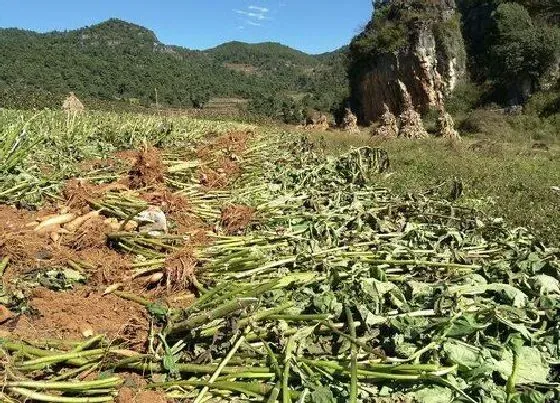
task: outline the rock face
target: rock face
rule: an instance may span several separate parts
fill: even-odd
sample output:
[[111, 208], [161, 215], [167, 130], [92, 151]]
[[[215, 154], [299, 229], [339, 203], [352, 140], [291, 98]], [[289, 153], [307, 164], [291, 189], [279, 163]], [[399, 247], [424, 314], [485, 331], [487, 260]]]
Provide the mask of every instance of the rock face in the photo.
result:
[[[377, 12], [362, 34], [356, 37], [351, 46], [351, 62], [350, 73], [353, 108], [356, 112], [361, 123], [366, 124], [377, 121], [385, 112], [385, 103], [393, 114], [399, 115], [409, 109], [405, 104], [399, 82], [403, 84], [412, 100], [413, 109], [422, 114], [433, 108], [443, 107], [444, 99], [466, 75], [466, 54], [454, 0], [389, 0], [379, 5]], [[393, 45], [387, 43], [386, 30], [398, 38]]]

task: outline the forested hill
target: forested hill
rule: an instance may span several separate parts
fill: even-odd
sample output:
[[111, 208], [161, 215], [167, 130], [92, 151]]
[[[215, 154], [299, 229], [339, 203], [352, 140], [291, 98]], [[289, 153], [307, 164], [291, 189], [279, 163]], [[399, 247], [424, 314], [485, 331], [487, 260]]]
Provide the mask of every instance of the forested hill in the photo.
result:
[[32, 107], [55, 106], [65, 94], [72, 90], [85, 99], [117, 100], [144, 105], [154, 104], [157, 95], [159, 104], [177, 107], [200, 107], [213, 97], [232, 97], [249, 99], [253, 108], [266, 110], [270, 114], [293, 102], [317, 109], [328, 110], [345, 96], [348, 88], [345, 67], [346, 52], [342, 50], [322, 55], [310, 55], [276, 43], [251, 44], [231, 42], [206, 51], [193, 51], [181, 47], [162, 44], [153, 32], [143, 27], [115, 19], [100, 24], [72, 31], [41, 34], [17, 29], [0, 29], [0, 107]]

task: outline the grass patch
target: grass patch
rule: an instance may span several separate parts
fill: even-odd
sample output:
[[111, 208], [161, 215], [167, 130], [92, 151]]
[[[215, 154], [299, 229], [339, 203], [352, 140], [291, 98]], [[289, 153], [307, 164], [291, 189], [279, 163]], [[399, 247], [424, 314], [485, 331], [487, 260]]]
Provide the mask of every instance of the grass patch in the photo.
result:
[[515, 143], [496, 142], [489, 140], [466, 139], [460, 143], [437, 139], [430, 139], [413, 141], [400, 139], [388, 140], [373, 139], [366, 134], [354, 135], [335, 131], [320, 133], [311, 133], [312, 138], [329, 153], [338, 154], [345, 152], [348, 148], [369, 145], [383, 148], [389, 153], [391, 164], [391, 174], [380, 177], [381, 182], [396, 193], [414, 193], [430, 191], [449, 193], [451, 185], [438, 188], [443, 182], [449, 182], [456, 178], [461, 179], [464, 185], [463, 203], [474, 203], [485, 212], [493, 216], [505, 218], [514, 225], [528, 227], [552, 243], [560, 245], [560, 216], [557, 209], [560, 202], [560, 194], [552, 190], [552, 186], [560, 186], [560, 147], [552, 143], [547, 151], [533, 149], [531, 141], [519, 141]]

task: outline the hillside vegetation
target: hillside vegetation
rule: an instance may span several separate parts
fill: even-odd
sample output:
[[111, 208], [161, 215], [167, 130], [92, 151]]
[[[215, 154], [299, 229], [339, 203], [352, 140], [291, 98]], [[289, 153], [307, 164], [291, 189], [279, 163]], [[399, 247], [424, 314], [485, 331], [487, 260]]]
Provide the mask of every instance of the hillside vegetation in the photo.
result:
[[[114, 19], [100, 24], [73, 31], [41, 34], [17, 29], [0, 29], [0, 106], [24, 108], [56, 106], [62, 96], [72, 90], [85, 99], [120, 101], [149, 106], [157, 101], [160, 105], [178, 107], [202, 107], [212, 97], [239, 97], [252, 100], [273, 99], [279, 110], [266, 110], [272, 116], [280, 112], [283, 103], [294, 100], [293, 94], [299, 94], [306, 106], [327, 110], [346, 94], [347, 88], [344, 67], [344, 52], [337, 52], [327, 56], [306, 54], [275, 43], [251, 45], [237, 42], [229, 43], [207, 51], [193, 51], [179, 47], [161, 44], [153, 32], [139, 26]], [[257, 101], [251, 105], [256, 110], [263, 109]]]

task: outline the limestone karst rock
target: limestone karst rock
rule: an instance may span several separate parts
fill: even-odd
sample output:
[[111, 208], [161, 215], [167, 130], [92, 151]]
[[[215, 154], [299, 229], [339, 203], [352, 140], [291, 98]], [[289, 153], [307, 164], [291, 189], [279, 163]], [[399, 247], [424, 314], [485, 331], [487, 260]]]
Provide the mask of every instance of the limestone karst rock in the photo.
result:
[[436, 123], [437, 136], [449, 139], [460, 139], [460, 135], [455, 128], [453, 118], [446, 112], [444, 108], [441, 108], [439, 112], [439, 116]]
[[317, 111], [313, 111], [313, 113], [309, 113], [306, 119], [305, 124], [305, 128], [311, 129], [326, 130], [330, 128], [328, 117], [324, 113]]
[[344, 116], [343, 119], [341, 127], [343, 130], [355, 133], [359, 132], [358, 121], [356, 115], [352, 112], [350, 108], [345, 108]]
[[399, 116], [400, 123], [399, 132], [399, 137], [410, 138], [410, 139], [425, 138], [429, 136], [425, 128], [420, 114], [416, 110], [413, 103], [413, 100], [405, 84], [399, 80], [398, 85], [400, 89], [401, 97], [401, 102], [405, 110]]
[[412, 107], [402, 112], [399, 118], [401, 123], [399, 131], [399, 137], [410, 138], [410, 139], [427, 138], [428, 134], [424, 126], [423, 122], [419, 113]]
[[386, 104], [384, 105], [385, 111], [381, 117], [379, 122], [379, 126], [373, 130], [372, 135], [387, 138], [394, 138], [398, 137], [399, 129], [397, 119], [395, 115], [391, 112]]
[[365, 125], [378, 121], [385, 112], [385, 103], [395, 115], [399, 115], [411, 109], [403, 104], [399, 83], [403, 83], [411, 97], [412, 109], [422, 114], [431, 109], [443, 106], [445, 98], [466, 75], [466, 56], [459, 18], [456, 9], [455, 0], [386, 0], [377, 2], [375, 15], [362, 33], [353, 40], [350, 51], [351, 102], [360, 122]]

